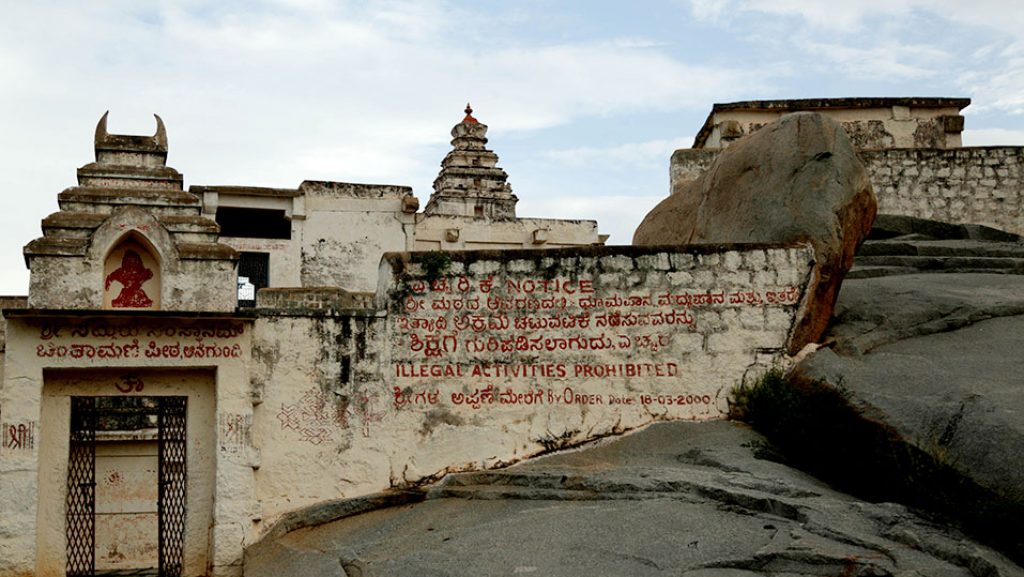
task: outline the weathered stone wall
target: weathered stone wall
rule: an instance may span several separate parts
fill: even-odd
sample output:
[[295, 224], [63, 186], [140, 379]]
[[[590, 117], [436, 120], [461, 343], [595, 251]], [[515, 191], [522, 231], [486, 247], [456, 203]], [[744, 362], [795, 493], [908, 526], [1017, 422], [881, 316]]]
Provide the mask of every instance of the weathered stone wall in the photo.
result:
[[[951, 149], [908, 149], [862, 150], [858, 153], [868, 169], [877, 199], [879, 213], [919, 217], [957, 224], [982, 224], [1017, 234], [1024, 234], [1024, 147], [971, 147]], [[683, 149], [673, 153], [670, 171], [671, 191], [676, 191], [708, 166], [719, 151]]]
[[[23, 296], [0, 296], [0, 352], [4, 351], [6, 347], [6, 321], [1, 312], [5, 309], [24, 308], [27, 304], [27, 297]], [[2, 371], [2, 367], [0, 367], [0, 371]], [[2, 376], [2, 372], [0, 372], [0, 376]], [[1, 384], [3, 379], [0, 379]]]
[[253, 442], [259, 447], [261, 466], [255, 473], [257, 498], [262, 521], [256, 528], [256, 534], [265, 530], [283, 513], [326, 501], [374, 493], [398, 483], [391, 478], [395, 467], [402, 467], [389, 456], [395, 445], [412, 442], [417, 434], [383, 421], [389, 399], [380, 369], [379, 355], [383, 323], [375, 311], [324, 309], [258, 309], [253, 346], [252, 389], [254, 407]]
[[390, 254], [381, 265], [376, 308], [322, 306], [299, 300], [301, 295], [261, 290], [253, 353], [254, 442], [259, 448], [262, 466], [255, 472], [263, 531], [287, 511], [333, 499], [352, 497], [422, 482], [451, 471], [498, 466], [550, 450], [633, 429], [661, 419], [719, 419], [727, 409], [726, 395], [746, 374], [763, 370], [779, 358], [804, 295], [812, 258], [808, 247], [737, 246], [676, 248], [601, 247], [544, 251], [489, 251]]
[[[234, 251], [227, 246], [216, 244], [177, 243], [170, 231], [150, 213], [133, 206], [118, 211], [103, 220], [88, 239], [81, 239], [80, 246], [71, 246], [65, 251], [62, 242], [50, 247], [46, 236], [26, 246], [26, 252], [32, 252], [28, 306], [40, 309], [75, 309], [98, 310], [104, 308], [104, 294], [112, 286], [105, 283], [104, 265], [111, 250], [128, 238], [133, 238], [150, 246], [159, 263], [156, 274], [160, 279], [160, 310], [232, 312], [237, 304], [237, 278]], [[48, 253], [34, 245], [47, 245]]]
[[257, 294], [257, 307], [264, 309], [286, 309], [289, 315], [294, 315], [298, 311], [306, 310], [315, 311], [343, 311], [357, 309], [368, 309], [373, 308], [375, 300], [374, 293], [356, 293], [333, 287], [313, 287], [309, 288], [273, 288], [261, 289]]
[[670, 188], [669, 193], [673, 194], [686, 184], [696, 179], [711, 166], [721, 149], [690, 149], [677, 149], [671, 157], [670, 166]]
[[41, 428], [43, 421], [67, 423], [68, 394], [155, 395], [185, 390], [189, 370], [203, 372], [201, 388], [188, 389], [189, 406], [209, 412], [190, 420], [190, 454], [209, 460], [217, 474], [195, 488], [213, 500], [208, 513], [188, 518], [213, 524], [209, 560], [216, 575], [238, 575], [242, 547], [257, 540], [284, 514], [306, 506], [422, 483], [450, 471], [500, 466], [541, 453], [668, 419], [716, 419], [725, 414], [729, 390], [746, 376], [762, 371], [780, 358], [805, 292], [813, 257], [809, 247], [744, 245], [691, 247], [597, 247], [572, 249], [389, 254], [380, 266], [376, 297], [329, 288], [261, 290], [252, 327], [241, 317], [211, 318], [98, 318], [83, 314], [80, 319], [24, 313], [10, 324], [6, 386], [0, 391], [5, 429], [29, 432], [0, 446], [0, 575], [62, 567], [60, 492], [66, 482], [67, 430]]
[[795, 112], [816, 112], [826, 115], [841, 124], [857, 149], [918, 148], [959, 148], [965, 119], [958, 112], [970, 104], [970, 99], [954, 98], [839, 98], [754, 101], [715, 104], [695, 139], [693, 147], [715, 149], [729, 146], [734, 141], [780, 119], [783, 115]]
[[335, 286], [354, 291], [374, 291], [375, 270], [381, 254], [388, 251], [408, 249], [409, 233], [406, 228], [412, 226], [413, 215], [402, 212], [403, 199], [412, 193], [409, 187], [306, 181], [299, 188], [304, 193], [306, 218], [302, 225], [300, 278], [301, 286]]
[[2, 406], [2, 396], [5, 359], [6, 359], [6, 350], [7, 332], [6, 328], [7, 322], [1, 311], [7, 309], [24, 308], [27, 304], [27, 297], [23, 296], [0, 296], [0, 422], [2, 422], [3, 407]]
[[487, 250], [532, 248], [539, 249], [572, 246], [587, 246], [602, 243], [596, 221], [531, 218], [519, 218], [508, 220], [492, 220], [440, 214], [430, 214], [419, 216], [415, 231], [415, 250]]
[[981, 224], [1018, 234], [1024, 234], [1024, 147], [972, 147], [949, 150], [923, 149], [900, 149], [861, 151], [860, 156], [868, 168], [879, 204], [879, 213], [911, 216], [958, 224]]

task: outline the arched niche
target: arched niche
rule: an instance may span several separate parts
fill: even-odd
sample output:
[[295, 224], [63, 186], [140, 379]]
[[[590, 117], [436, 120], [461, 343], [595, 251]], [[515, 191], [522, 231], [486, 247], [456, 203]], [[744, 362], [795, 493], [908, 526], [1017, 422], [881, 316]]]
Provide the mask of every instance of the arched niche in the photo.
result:
[[104, 260], [103, 279], [103, 309], [138, 309], [155, 310], [160, 309], [162, 279], [160, 262], [157, 253], [147, 239], [131, 232], [119, 240], [108, 253]]

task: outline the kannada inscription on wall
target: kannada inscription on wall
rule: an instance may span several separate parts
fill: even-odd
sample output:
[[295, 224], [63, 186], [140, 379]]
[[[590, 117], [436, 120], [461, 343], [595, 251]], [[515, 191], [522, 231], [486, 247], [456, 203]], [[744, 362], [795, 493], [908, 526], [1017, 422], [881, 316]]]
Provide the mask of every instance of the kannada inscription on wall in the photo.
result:
[[475, 259], [470, 252], [463, 261], [449, 263], [443, 274], [430, 274], [422, 267], [410, 266], [392, 288], [389, 319], [390, 361], [385, 368], [393, 411], [412, 411], [444, 406], [451, 410], [476, 413], [506, 409], [538, 413], [555, 409], [596, 412], [625, 410], [675, 418], [711, 418], [721, 416], [729, 389], [759, 355], [778, 353], [785, 344], [805, 283], [808, 257], [803, 249], [754, 247], [747, 251], [679, 253], [639, 251], [634, 247], [611, 248], [596, 256]]
[[245, 333], [245, 323], [231, 321], [151, 320], [100, 318], [90, 318], [79, 320], [59, 319], [35, 321], [36, 340], [34, 351], [36, 357], [57, 362], [62, 361], [102, 363], [119, 360], [138, 361], [173, 360], [200, 361], [240, 359], [247, 353], [238, 339]]

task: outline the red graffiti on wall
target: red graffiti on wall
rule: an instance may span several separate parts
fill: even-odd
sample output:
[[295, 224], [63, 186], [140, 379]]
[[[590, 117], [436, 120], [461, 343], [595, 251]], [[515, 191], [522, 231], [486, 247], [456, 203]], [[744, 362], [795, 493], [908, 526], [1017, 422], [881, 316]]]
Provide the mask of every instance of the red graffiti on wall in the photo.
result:
[[115, 383], [115, 387], [120, 393], [129, 394], [133, 392], [142, 392], [144, 389], [144, 383], [139, 375], [132, 374], [122, 375], [120, 382]]
[[229, 413], [222, 413], [218, 416], [221, 442], [221, 449], [227, 451], [238, 451], [250, 444], [251, 438], [252, 416], [247, 414]]
[[378, 396], [375, 392], [368, 395], [362, 395], [353, 403], [348, 407], [348, 413], [353, 416], [359, 418], [362, 422], [362, 433], [364, 437], [371, 437], [370, 424], [381, 422], [387, 414], [385, 411], [378, 411], [374, 409], [377, 404]]
[[305, 392], [296, 404], [282, 404], [281, 409], [277, 416], [281, 424], [281, 429], [290, 429], [299, 433], [301, 441], [305, 441], [315, 445], [319, 445], [329, 440], [334, 430], [348, 427], [348, 416], [344, 408], [330, 400], [327, 395], [318, 388], [314, 387]]
[[28, 451], [33, 449], [35, 445], [35, 423], [30, 422], [28, 423], [3, 423], [3, 446], [8, 449], [14, 451]]
[[121, 266], [106, 277], [104, 289], [109, 290], [111, 283], [116, 281], [123, 285], [119, 295], [111, 301], [111, 306], [117, 308], [146, 308], [152, 306], [153, 302], [142, 288], [143, 284], [154, 276], [153, 272], [145, 267], [139, 254], [132, 250], [126, 250], [122, 258]]

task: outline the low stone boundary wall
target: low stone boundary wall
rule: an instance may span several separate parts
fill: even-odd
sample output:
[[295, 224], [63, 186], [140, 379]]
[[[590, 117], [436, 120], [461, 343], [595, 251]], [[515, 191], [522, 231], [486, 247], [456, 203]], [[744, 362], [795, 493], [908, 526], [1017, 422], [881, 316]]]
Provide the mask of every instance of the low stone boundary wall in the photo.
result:
[[869, 171], [878, 201], [880, 213], [910, 216], [958, 224], [980, 224], [1024, 236], [1024, 147], [987, 147], [945, 150], [933, 149], [902, 149], [861, 151], [860, 155]]
[[813, 253], [806, 247], [722, 246], [675, 248], [626, 246], [576, 250], [437, 253], [385, 255], [378, 297], [388, 312], [382, 367], [390, 398], [388, 417], [399, 429], [427, 431], [432, 439], [405, 456], [422, 475], [447, 466], [493, 465], [665, 419], [713, 419], [725, 416], [729, 391], [752, 369], [767, 367], [782, 354], [809, 277]]
[[688, 247], [599, 247], [541, 250], [393, 253], [382, 259], [375, 309], [258, 308], [250, 377], [256, 406], [252, 431], [261, 456], [256, 493], [265, 521], [315, 503], [415, 485], [453, 471], [499, 466], [552, 450], [670, 419], [716, 419], [725, 416], [728, 394], [747, 374], [760, 373], [781, 357], [804, 298], [814, 256], [809, 246], [740, 245]]
[[353, 292], [334, 287], [307, 287], [305, 288], [264, 288], [257, 291], [256, 305], [257, 309], [286, 309], [292, 311], [298, 310], [337, 311], [372, 308], [374, 304], [374, 293]]
[[[952, 149], [904, 149], [862, 150], [858, 153], [868, 169], [877, 199], [879, 213], [917, 217], [956, 224], [980, 224], [1024, 236], [1024, 147], [1005, 146], [1001, 147], [975, 147]], [[678, 191], [680, 186], [692, 180], [709, 167], [719, 150], [683, 149], [673, 153], [670, 172], [672, 183], [669, 191]]]

